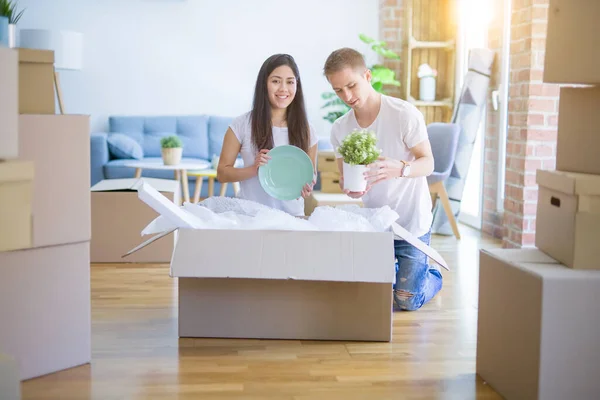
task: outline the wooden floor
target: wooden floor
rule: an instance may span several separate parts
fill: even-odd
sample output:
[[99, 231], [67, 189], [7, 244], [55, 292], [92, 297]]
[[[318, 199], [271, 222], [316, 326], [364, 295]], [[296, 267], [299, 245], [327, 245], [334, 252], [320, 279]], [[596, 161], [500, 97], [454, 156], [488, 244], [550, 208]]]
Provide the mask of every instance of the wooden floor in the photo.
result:
[[384, 344], [331, 342], [177, 339], [177, 280], [168, 277], [168, 266], [92, 265], [92, 364], [79, 367], [23, 382], [23, 399], [165, 399], [326, 400], [443, 399], [498, 399], [502, 398], [475, 375], [478, 264], [478, 249], [500, 246], [498, 242], [481, 238], [478, 232], [461, 225], [462, 240], [458, 241], [452, 237], [433, 237], [433, 245], [447, 260], [453, 271], [443, 271], [445, 285], [439, 295], [419, 311], [395, 313], [393, 342]]

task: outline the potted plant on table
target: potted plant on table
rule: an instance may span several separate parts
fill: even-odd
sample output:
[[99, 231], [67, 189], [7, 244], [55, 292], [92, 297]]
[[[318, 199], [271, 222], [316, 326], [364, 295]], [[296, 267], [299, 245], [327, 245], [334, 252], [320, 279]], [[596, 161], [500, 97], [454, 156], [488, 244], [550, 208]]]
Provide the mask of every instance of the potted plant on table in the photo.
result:
[[361, 192], [366, 190], [367, 182], [364, 174], [367, 170], [367, 165], [377, 160], [381, 152], [376, 146], [377, 140], [375, 133], [364, 129], [360, 129], [353, 131], [343, 139], [338, 149], [343, 158], [343, 167], [344, 189], [354, 192]]
[[176, 165], [181, 163], [183, 146], [181, 139], [175, 135], [164, 137], [160, 140], [161, 147], [161, 152], [164, 165]]
[[8, 0], [0, 0], [0, 16], [8, 18], [9, 28], [8, 36], [9, 42], [9, 47], [12, 48], [16, 47], [16, 25], [21, 18], [25, 10], [17, 11], [17, 7], [18, 1]]

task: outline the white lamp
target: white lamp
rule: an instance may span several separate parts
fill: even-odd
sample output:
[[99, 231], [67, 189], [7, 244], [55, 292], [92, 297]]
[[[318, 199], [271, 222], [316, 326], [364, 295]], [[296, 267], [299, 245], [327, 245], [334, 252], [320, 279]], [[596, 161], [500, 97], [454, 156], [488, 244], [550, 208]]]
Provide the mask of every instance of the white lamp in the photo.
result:
[[50, 50], [54, 51], [55, 60], [54, 69], [55, 67], [54, 77], [57, 96], [61, 114], [64, 114], [63, 104], [58, 72], [55, 70], [81, 70], [83, 67], [83, 36], [80, 32], [66, 31], [56, 31], [41, 29], [21, 29], [19, 32], [19, 47], [24, 48]]

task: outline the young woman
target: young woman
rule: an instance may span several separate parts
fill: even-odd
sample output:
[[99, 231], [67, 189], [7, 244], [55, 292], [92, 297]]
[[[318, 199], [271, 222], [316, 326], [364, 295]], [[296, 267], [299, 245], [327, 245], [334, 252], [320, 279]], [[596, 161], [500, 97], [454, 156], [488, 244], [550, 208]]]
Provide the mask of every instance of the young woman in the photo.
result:
[[[217, 179], [221, 182], [240, 182], [240, 190], [239, 197], [257, 202], [289, 213], [295, 216], [304, 216], [304, 198], [310, 195], [314, 182], [305, 185], [299, 198], [295, 200], [284, 201], [273, 198], [264, 191], [257, 177], [259, 167], [268, 163], [270, 150], [277, 146], [291, 144], [305, 151], [310, 157], [313, 163], [313, 170], [316, 165], [317, 144], [318, 138], [307, 120], [301, 82], [298, 68], [292, 56], [285, 54], [275, 54], [266, 60], [259, 71], [256, 83], [252, 110], [234, 119], [226, 132], [217, 170]], [[234, 168], [235, 161], [240, 152], [244, 163], [244, 168]]]

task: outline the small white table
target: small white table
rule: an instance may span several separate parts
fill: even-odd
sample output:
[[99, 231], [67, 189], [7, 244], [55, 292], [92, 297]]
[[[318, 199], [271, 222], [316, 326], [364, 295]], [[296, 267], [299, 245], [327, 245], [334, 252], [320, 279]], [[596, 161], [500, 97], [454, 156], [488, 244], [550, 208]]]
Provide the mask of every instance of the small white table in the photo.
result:
[[134, 161], [123, 164], [125, 167], [136, 168], [135, 174], [135, 178], [140, 178], [143, 169], [166, 170], [174, 171], [175, 179], [181, 182], [183, 195], [183, 200], [187, 202], [191, 201], [190, 200], [187, 170], [202, 170], [210, 168], [212, 166], [209, 162], [200, 160], [192, 163], [182, 163], [175, 165], [164, 165], [162, 160], [157, 160], [155, 161]]

